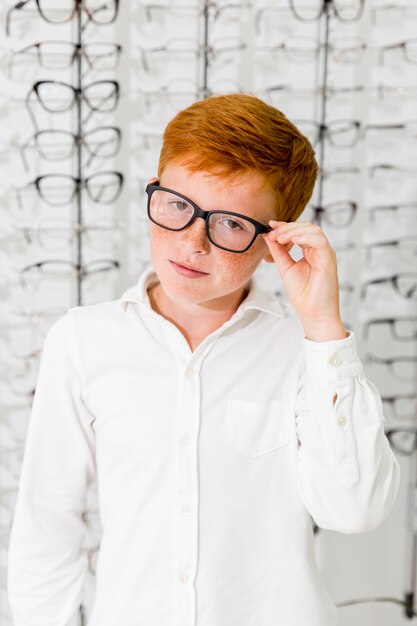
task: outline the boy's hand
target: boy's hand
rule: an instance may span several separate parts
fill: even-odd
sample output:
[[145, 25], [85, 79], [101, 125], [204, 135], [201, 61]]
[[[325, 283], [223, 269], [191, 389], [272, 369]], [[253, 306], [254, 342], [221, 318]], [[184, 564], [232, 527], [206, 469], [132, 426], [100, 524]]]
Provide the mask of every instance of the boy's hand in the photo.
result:
[[[270, 220], [269, 225], [274, 229], [263, 236], [281, 276], [285, 292], [301, 321], [307, 338], [313, 341], [326, 341], [346, 338], [346, 331], [341, 320], [339, 304], [339, 289], [337, 271], [336, 254], [324, 233], [320, 227], [309, 222], [283, 222]], [[287, 250], [292, 244], [297, 244], [302, 250], [303, 258], [294, 261]]]

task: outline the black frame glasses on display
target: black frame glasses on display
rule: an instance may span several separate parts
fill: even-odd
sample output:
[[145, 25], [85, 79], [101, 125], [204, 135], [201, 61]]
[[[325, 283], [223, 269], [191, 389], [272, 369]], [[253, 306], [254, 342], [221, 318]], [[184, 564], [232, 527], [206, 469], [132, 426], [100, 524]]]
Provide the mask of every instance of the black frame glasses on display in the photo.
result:
[[370, 221], [375, 222], [377, 216], [377, 212], [384, 214], [391, 213], [396, 220], [400, 217], [402, 212], [407, 214], [410, 210], [414, 213], [413, 218], [417, 218], [417, 203], [411, 202], [405, 202], [407, 203], [391, 204], [370, 206], [368, 210]]
[[391, 428], [385, 431], [385, 433], [389, 441], [392, 448], [397, 452], [402, 455], [410, 456], [417, 451], [417, 428], [411, 426], [398, 428]]
[[6, 35], [10, 36], [11, 17], [14, 11], [19, 11], [34, 1], [37, 13], [47, 22], [53, 24], [63, 24], [68, 22], [81, 12], [85, 12], [87, 19], [87, 23], [90, 21], [97, 25], [104, 25], [113, 23], [117, 18], [119, 7], [119, 0], [112, 0], [109, 2], [105, 2], [99, 7], [92, 9], [88, 9], [88, 0], [73, 0], [73, 8], [67, 12], [55, 8], [51, 11], [57, 13], [64, 13], [64, 17], [58, 17], [54, 19], [50, 12], [50, 8], [46, 9], [44, 0], [20, 0], [6, 12]]
[[[235, 212], [215, 210], [209, 211], [205, 211], [199, 208], [194, 202], [184, 195], [174, 190], [160, 186], [158, 182], [147, 185], [145, 191], [148, 197], [147, 208], [147, 213], [150, 220], [157, 225], [168, 230], [177, 232], [185, 229], [198, 217], [205, 220], [206, 235], [209, 241], [217, 247], [229, 252], [238, 253], [242, 253], [248, 250], [254, 242], [257, 236], [262, 233], [266, 233], [271, 232], [272, 228], [257, 221], [249, 217]], [[211, 215], [217, 215], [222, 214], [233, 216], [250, 223], [255, 229], [252, 239], [248, 245], [241, 250], [236, 250], [225, 247], [218, 244], [211, 238], [209, 226], [209, 219]], [[151, 213], [151, 200], [152, 194], [156, 191], [164, 191], [182, 199], [191, 205], [194, 209], [194, 213], [185, 225], [176, 229], [165, 226], [154, 219]]]
[[[301, 10], [306, 10], [306, 8], [309, 12], [311, 7], [301, 4], [307, 0], [289, 0], [289, 6], [295, 18], [301, 21], [309, 22], [313, 21], [317, 21], [326, 13], [332, 11], [334, 16], [341, 21], [349, 23], [359, 21], [363, 15], [365, 3], [365, 0], [356, 0], [357, 7], [354, 7], [353, 18], [351, 13], [348, 13], [348, 18], [343, 11], [346, 11], [346, 3], [340, 3], [335, 0], [317, 0], [317, 10], [311, 15], [310, 13], [307, 17], [299, 12]], [[348, 11], [351, 5], [347, 4]], [[351, 0], [352, 4], [356, 4], [352, 0]]]
[[[50, 206], [64, 206], [70, 204], [83, 187], [92, 201], [96, 203], [109, 204], [115, 201], [119, 196], [123, 187], [124, 177], [121, 172], [111, 171], [100, 171], [82, 179], [70, 175], [60, 174], [50, 174], [39, 176], [24, 186], [16, 189], [17, 197], [21, 207], [23, 206], [20, 196], [22, 191], [29, 190], [33, 187], [37, 192], [40, 198]], [[98, 196], [93, 192], [93, 185], [99, 183], [102, 178], [102, 190], [107, 182], [107, 187], [111, 186], [117, 188], [110, 197]], [[69, 182], [71, 186], [70, 193], [64, 194], [65, 186]]]
[[384, 240], [370, 243], [365, 245], [366, 256], [368, 261], [370, 261], [372, 257], [372, 253], [379, 249], [387, 247], [397, 255], [407, 260], [415, 261], [417, 253], [417, 235], [408, 235], [410, 236], [405, 236], [399, 239]]
[[[360, 295], [361, 299], [365, 298], [367, 293], [368, 287], [372, 285], [386, 284], [391, 283], [399, 295], [407, 299], [417, 299], [417, 272], [405, 272], [386, 277], [373, 279], [369, 280], [362, 284]], [[412, 287], [411, 289], [407, 289], [410, 285], [409, 281], [411, 281]]]
[[302, 133], [307, 135], [310, 139], [313, 145], [316, 145], [324, 139], [327, 139], [332, 146], [338, 148], [349, 148], [357, 144], [361, 137], [361, 122], [357, 120], [349, 119], [332, 120], [325, 124], [312, 120], [306, 120], [298, 119], [293, 121], [298, 127]]
[[383, 403], [389, 405], [396, 419], [410, 419], [414, 420], [417, 419], [417, 393], [405, 393], [388, 396], [381, 394], [381, 399]]
[[370, 328], [385, 325], [389, 325], [391, 336], [396, 340], [409, 342], [417, 339], [417, 316], [402, 316], [404, 317], [369, 319], [363, 326], [363, 338], [369, 338]]
[[[92, 111], [113, 112], [117, 105], [120, 93], [120, 89], [118, 81], [112, 80], [101, 80], [90, 83], [81, 88], [75, 87], [69, 83], [53, 80], [42, 80], [34, 83], [28, 94], [27, 101], [31, 93], [35, 93], [38, 100], [45, 110], [51, 113], [58, 113], [70, 111], [78, 100], [83, 100]], [[72, 96], [64, 107], [55, 107], [50, 104], [51, 100], [45, 96], [45, 90], [49, 88], [53, 89], [55, 93], [60, 89], [72, 94]], [[88, 98], [88, 92], [95, 88], [106, 85], [113, 88], [101, 102], [107, 102], [110, 97], [115, 98], [110, 106], [100, 106], [92, 101], [92, 97]]]

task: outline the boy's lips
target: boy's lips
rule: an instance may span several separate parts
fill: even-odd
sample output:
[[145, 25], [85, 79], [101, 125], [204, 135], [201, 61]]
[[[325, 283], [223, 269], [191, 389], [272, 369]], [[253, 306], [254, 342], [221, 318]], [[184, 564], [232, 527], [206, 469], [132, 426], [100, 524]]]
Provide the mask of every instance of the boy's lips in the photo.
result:
[[204, 274], [208, 274], [208, 273], [203, 271], [200, 269], [190, 265], [182, 262], [174, 261], [170, 260], [170, 262], [181, 267], [200, 273]]

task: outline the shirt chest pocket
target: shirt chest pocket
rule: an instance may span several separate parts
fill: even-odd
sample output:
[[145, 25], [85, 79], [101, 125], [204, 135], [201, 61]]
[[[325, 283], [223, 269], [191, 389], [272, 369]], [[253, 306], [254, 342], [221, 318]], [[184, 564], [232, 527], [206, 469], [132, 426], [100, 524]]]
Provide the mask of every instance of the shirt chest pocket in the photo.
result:
[[289, 406], [286, 398], [281, 398], [276, 400], [267, 402], [252, 402], [229, 399], [226, 412], [225, 427], [225, 440], [228, 445], [236, 450], [255, 458], [288, 444], [290, 431], [289, 424]]

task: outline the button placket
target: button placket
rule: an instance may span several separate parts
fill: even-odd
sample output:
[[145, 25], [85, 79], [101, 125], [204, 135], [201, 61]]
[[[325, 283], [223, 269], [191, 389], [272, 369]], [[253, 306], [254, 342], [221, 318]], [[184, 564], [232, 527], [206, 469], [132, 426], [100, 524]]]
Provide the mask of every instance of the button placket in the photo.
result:
[[349, 488], [353, 487], [359, 481], [357, 452], [351, 414], [352, 414], [352, 407], [353, 389], [354, 381], [350, 379], [345, 379], [342, 381], [338, 381], [338, 398], [336, 406], [334, 406], [334, 427], [336, 448], [337, 470], [339, 483]]
[[336, 354], [329, 359], [329, 363], [334, 367], [339, 367], [342, 362], [342, 360], [340, 356]]
[[178, 579], [177, 599], [178, 603], [178, 625], [192, 625], [196, 609], [194, 588], [192, 583], [195, 577], [198, 558], [197, 552], [198, 512], [196, 504], [198, 500], [198, 490], [197, 444], [200, 418], [199, 414], [200, 394], [199, 366], [194, 363], [183, 370], [181, 391], [177, 411], [177, 423], [180, 434], [177, 452], [177, 492], [176, 496], [177, 506], [176, 532], [177, 538], [177, 558], [176, 567]]

